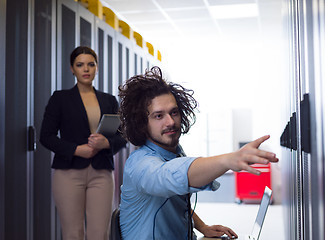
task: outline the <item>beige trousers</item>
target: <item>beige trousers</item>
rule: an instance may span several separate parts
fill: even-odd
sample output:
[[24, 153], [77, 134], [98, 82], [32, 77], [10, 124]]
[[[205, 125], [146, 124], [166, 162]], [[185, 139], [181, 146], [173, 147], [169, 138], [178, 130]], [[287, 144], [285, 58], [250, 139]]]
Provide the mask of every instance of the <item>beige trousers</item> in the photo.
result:
[[56, 169], [53, 175], [52, 188], [54, 199], [58, 212], [61, 224], [63, 240], [84, 240], [86, 231], [86, 240], [108, 240], [112, 210], [112, 206], [114, 187], [114, 177], [112, 171], [108, 170], [94, 170], [91, 165], [84, 169], [70, 169], [66, 170]]

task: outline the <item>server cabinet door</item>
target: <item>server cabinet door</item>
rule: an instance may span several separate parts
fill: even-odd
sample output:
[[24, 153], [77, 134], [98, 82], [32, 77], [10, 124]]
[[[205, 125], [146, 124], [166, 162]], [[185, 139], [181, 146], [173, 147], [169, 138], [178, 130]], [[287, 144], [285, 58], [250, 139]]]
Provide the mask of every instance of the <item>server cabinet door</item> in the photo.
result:
[[94, 38], [95, 34], [95, 25], [94, 27], [95, 16], [84, 7], [80, 4], [78, 4], [77, 33], [77, 45], [83, 46], [87, 46], [93, 49], [95, 48]]
[[113, 48], [113, 40], [115, 37], [115, 30], [108, 25], [108, 24], [96, 17], [95, 22], [95, 33], [98, 35], [95, 35], [97, 40], [95, 49], [98, 55], [98, 63], [99, 67], [98, 76], [98, 80], [96, 83], [97, 88], [102, 91], [107, 92], [112, 94], [113, 76], [113, 69], [114, 71], [113, 62], [113, 52], [116, 48]]
[[75, 80], [72, 73], [70, 69], [70, 54], [78, 43], [76, 39], [77, 33], [77, 17], [78, 3], [73, 1], [65, 0], [59, 0], [57, 3], [57, 89], [68, 89], [73, 87], [75, 83]]
[[144, 49], [139, 46], [135, 45], [133, 49], [134, 49], [134, 59], [133, 63], [134, 73], [135, 75], [142, 74], [144, 69], [143, 68], [143, 61]]
[[1, 165], [4, 171], [4, 201], [5, 205], [3, 214], [5, 221], [4, 235], [4, 239], [31, 239], [31, 229], [27, 222], [32, 219], [32, 215], [28, 210], [27, 206], [31, 206], [31, 199], [29, 194], [31, 174], [30, 171], [30, 164], [32, 161], [32, 156], [27, 150], [27, 131], [29, 122], [26, 120], [30, 117], [27, 109], [28, 105], [28, 44], [26, 40], [28, 37], [28, 12], [29, 6], [28, 1], [11, 0], [6, 2], [6, 30], [5, 34], [6, 38], [5, 74], [4, 83], [5, 92], [4, 102], [1, 103], [4, 115], [0, 116], [4, 119], [4, 165]]
[[33, 106], [31, 109], [32, 113], [33, 124], [36, 134], [36, 148], [34, 151], [33, 174], [33, 240], [39, 240], [48, 239], [53, 240], [59, 227], [56, 223], [56, 214], [51, 192], [51, 161], [52, 157], [51, 152], [44, 147], [39, 142], [39, 135], [45, 107], [51, 95], [53, 89], [55, 78], [54, 72], [55, 60], [55, 8], [52, 0], [35, 0], [34, 5], [34, 46], [31, 48], [34, 49], [33, 70], [33, 78], [31, 79]]
[[124, 82], [131, 76], [131, 71], [134, 69], [131, 69], [131, 61], [133, 61], [133, 58], [131, 58], [132, 54], [131, 55], [132, 49], [132, 45], [130, 40], [118, 32], [116, 35], [116, 41], [117, 55], [115, 55], [115, 59], [117, 60], [117, 72], [116, 77], [117, 81], [114, 80], [113, 83], [118, 85], [113, 86], [113, 93], [116, 92], [117, 94], [118, 86], [120, 85]]
[[98, 58], [98, 67], [97, 80], [94, 85], [96, 86], [98, 90], [103, 91], [105, 91], [104, 86], [104, 75], [105, 67], [104, 69], [105, 51], [104, 52], [105, 45], [105, 41], [104, 34], [105, 36], [104, 28], [99, 26], [99, 25], [97, 22], [100, 20], [96, 20], [96, 26], [95, 29], [96, 36], [97, 42], [95, 50], [97, 54]]
[[117, 69], [117, 62], [113, 60], [117, 50], [114, 43], [115, 43], [115, 30], [109, 27], [109, 29], [107, 26], [105, 35], [106, 43], [106, 48], [105, 53], [106, 51], [107, 56], [105, 64], [106, 68], [105, 75], [106, 77], [104, 82], [106, 83], [107, 87], [107, 92], [111, 94], [113, 94], [113, 85], [114, 79], [113, 77]]
[[[4, 142], [5, 122], [4, 115], [5, 117], [5, 106], [4, 108], [5, 100], [5, 58], [1, 58], [0, 61], [0, 119], [0, 166], [4, 166], [5, 162], [4, 163], [5, 157], [5, 146]], [[5, 205], [5, 181], [4, 183], [5, 175], [5, 171], [4, 167], [0, 167], [0, 212], [4, 213]], [[6, 32], [6, 0], [0, 0], [0, 32]], [[6, 51], [6, 47], [5, 42], [6, 39], [5, 34], [0, 34], [0, 55], [5, 57]], [[4, 239], [5, 223], [4, 214], [0, 214], [0, 239]]]
[[[114, 65], [115, 72], [114, 73], [112, 94], [116, 96], [118, 95], [118, 86], [122, 84], [124, 81], [130, 77], [130, 68], [131, 44], [130, 40], [125, 37], [120, 33], [116, 33], [116, 38], [114, 39], [113, 46], [117, 50], [113, 56], [113, 62], [116, 62], [116, 65]], [[115, 169], [114, 173], [115, 177], [115, 187], [114, 206], [112, 207], [117, 207], [119, 203], [120, 197], [120, 187], [122, 183], [123, 177], [123, 172], [125, 161], [128, 156], [128, 152], [129, 145], [127, 148], [123, 148], [119, 153], [115, 155]]]

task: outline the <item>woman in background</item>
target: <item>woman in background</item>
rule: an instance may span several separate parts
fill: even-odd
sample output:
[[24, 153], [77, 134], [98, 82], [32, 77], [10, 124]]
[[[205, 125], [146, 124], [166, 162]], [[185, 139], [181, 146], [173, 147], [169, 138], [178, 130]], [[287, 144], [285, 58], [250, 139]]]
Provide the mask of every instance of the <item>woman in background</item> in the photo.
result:
[[54, 172], [52, 182], [52, 189], [56, 206], [58, 210], [64, 240], [77, 239], [83, 240], [86, 231], [86, 238], [90, 240], [107, 240], [111, 218], [114, 187], [113, 165], [113, 155], [125, 146], [126, 142], [118, 132], [112, 136], [105, 136], [96, 132], [102, 114], [115, 114], [118, 110], [118, 102], [114, 96], [96, 90], [91, 84], [97, 73], [97, 55], [93, 50], [87, 47], [79, 46], [71, 53], [70, 60], [71, 70], [78, 83], [71, 89], [67, 90], [55, 91], [49, 100], [45, 111], [41, 129], [40, 142], [47, 148], [55, 153], [52, 165]]

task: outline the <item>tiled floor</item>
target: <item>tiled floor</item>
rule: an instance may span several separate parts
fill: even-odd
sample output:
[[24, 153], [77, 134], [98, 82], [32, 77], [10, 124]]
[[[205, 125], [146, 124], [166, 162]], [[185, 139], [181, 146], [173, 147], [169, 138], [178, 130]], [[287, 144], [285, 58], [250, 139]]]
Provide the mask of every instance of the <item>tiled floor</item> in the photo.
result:
[[[206, 224], [213, 225], [213, 224], [222, 225], [232, 228], [238, 235], [243, 235], [248, 234], [251, 232], [257, 213], [259, 205], [253, 204], [222, 203], [210, 203], [204, 202], [202, 203], [198, 202], [196, 206], [195, 211], [198, 215]], [[270, 205], [265, 219], [262, 231], [260, 236], [260, 240], [285, 240], [284, 227], [283, 209], [281, 205]], [[199, 240], [207, 239], [209, 238], [203, 238], [202, 234], [196, 232]]]

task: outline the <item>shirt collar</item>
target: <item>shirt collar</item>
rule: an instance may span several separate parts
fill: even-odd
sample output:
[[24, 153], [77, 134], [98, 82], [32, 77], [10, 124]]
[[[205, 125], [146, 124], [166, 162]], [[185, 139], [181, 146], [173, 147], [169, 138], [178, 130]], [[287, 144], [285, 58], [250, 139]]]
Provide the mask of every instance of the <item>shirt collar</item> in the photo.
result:
[[178, 143], [178, 145], [176, 149], [176, 154], [172, 152], [166, 150], [152, 142], [153, 141], [147, 140], [145, 144], [146, 147], [150, 149], [154, 152], [156, 152], [162, 156], [166, 161], [168, 161], [180, 156], [185, 156], [184, 152], [182, 148]]

